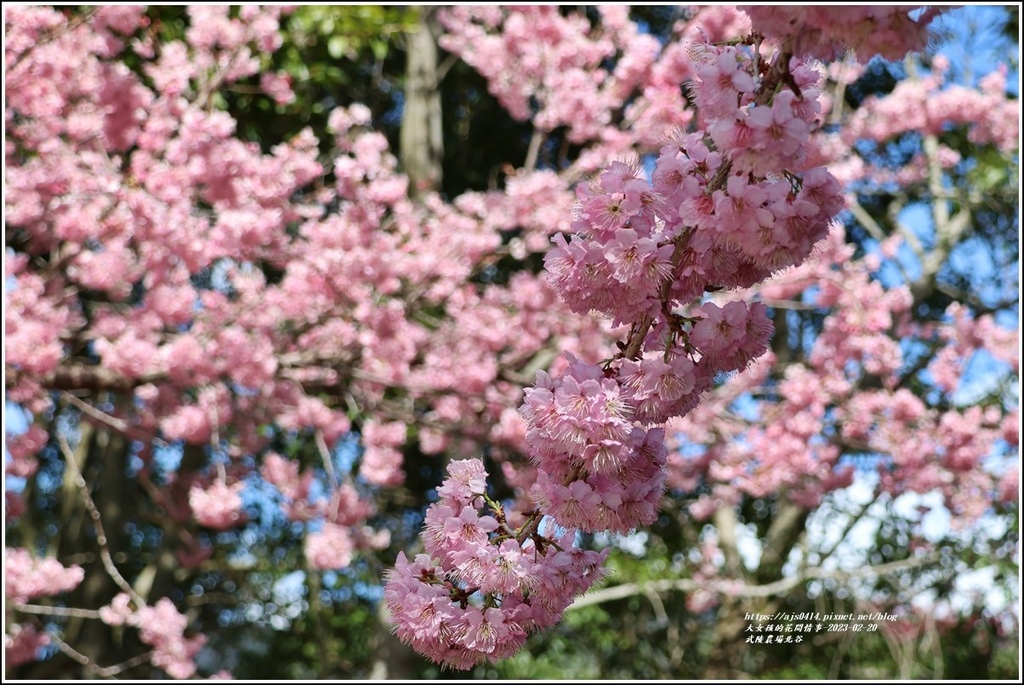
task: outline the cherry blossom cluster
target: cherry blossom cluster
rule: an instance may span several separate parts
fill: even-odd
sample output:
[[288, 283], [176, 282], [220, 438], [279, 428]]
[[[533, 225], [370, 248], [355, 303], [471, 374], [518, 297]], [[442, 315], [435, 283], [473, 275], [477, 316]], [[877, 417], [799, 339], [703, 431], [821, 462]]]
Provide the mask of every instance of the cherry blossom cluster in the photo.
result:
[[152, 662], [176, 679], [190, 679], [196, 672], [194, 658], [206, 642], [206, 636], [200, 634], [193, 637], [185, 637], [188, 620], [186, 616], [180, 613], [169, 598], [164, 597], [151, 606], [134, 606], [127, 593], [119, 593], [110, 604], [99, 610], [100, 619], [105, 623], [112, 626], [128, 625], [137, 628], [142, 642], [153, 647]]
[[556, 7], [515, 6], [497, 7], [461, 6], [442, 9], [438, 15], [444, 31], [439, 42], [443, 48], [475, 67], [487, 81], [489, 90], [515, 119], [531, 121], [539, 132], [548, 133], [564, 125], [571, 141], [590, 144], [575, 165], [584, 173], [593, 173], [605, 167], [608, 159], [631, 150], [637, 144], [655, 150], [669, 128], [691, 126], [694, 115], [678, 86], [694, 77], [692, 65], [683, 46], [688, 42], [701, 40], [716, 41], [750, 33], [750, 19], [735, 7], [721, 5], [692, 8], [690, 21], [680, 21], [674, 28], [675, 38], [665, 46], [630, 20], [626, 6], [599, 5], [600, 22], [593, 24], [580, 13], [565, 14]]
[[[979, 77], [975, 85], [952, 83], [949, 74], [949, 60], [940, 53], [932, 58], [926, 71], [902, 80], [887, 95], [871, 95], [855, 110], [841, 129], [828, 134], [818, 133], [818, 157], [827, 163], [831, 172], [845, 185], [863, 181], [880, 186], [911, 186], [928, 180], [934, 163], [944, 172], [962, 166], [961, 154], [943, 143], [944, 134], [953, 129], [965, 129], [968, 141], [978, 145], [993, 145], [1003, 155], [1013, 155], [1019, 144], [1019, 125], [1014, 115], [1016, 103], [1007, 96], [1007, 65], [999, 64], [990, 72]], [[877, 163], [854, 152], [854, 146], [883, 146], [909, 131], [935, 136], [935, 157], [930, 159], [920, 150], [905, 163]], [[839, 83], [848, 84], [855, 80], [863, 69], [832, 69], [830, 76]]]
[[50, 633], [38, 631], [33, 625], [16, 623], [5, 628], [5, 640], [4, 644], [5, 666], [11, 668], [21, 664], [35, 660], [40, 648], [50, 645]]
[[652, 401], [674, 402], [693, 389], [692, 363], [666, 364], [660, 357], [635, 363], [636, 371], [620, 387], [619, 380], [606, 374], [600, 367], [572, 360], [568, 373], [556, 380], [540, 371], [535, 386], [527, 389], [522, 413], [527, 425], [527, 449], [539, 467], [538, 480], [530, 492], [537, 504], [561, 526], [592, 532], [606, 530], [625, 532], [655, 521], [662, 490], [665, 458], [662, 429], [645, 430], [637, 426], [633, 406], [640, 396]]
[[[745, 496], [757, 498], [784, 491], [791, 502], [807, 508], [817, 507], [829, 493], [852, 483], [853, 464], [839, 462], [843, 453], [878, 454], [878, 491], [895, 497], [907, 492], [939, 492], [959, 527], [973, 526], [994, 499], [1013, 502], [1017, 495], [1018, 468], [998, 472], [983, 466], [991, 457], [1012, 454], [1018, 443], [1019, 409], [955, 405], [948, 399], [957, 391], [971, 357], [982, 350], [1001, 363], [1006, 374], [1019, 374], [1019, 332], [997, 325], [990, 314], [972, 317], [961, 304], [952, 304], [942, 322], [916, 322], [909, 307], [913, 300], [908, 284], [882, 287], [875, 275], [882, 264], [876, 253], [854, 260], [852, 246], [846, 244], [842, 230], [835, 229], [811, 260], [757, 288], [762, 296], [778, 303], [794, 301], [826, 312], [822, 330], [803, 364], [789, 363], [771, 395], [763, 392], [774, 358], [769, 353], [745, 373], [714, 390], [689, 416], [674, 419], [667, 425], [671, 446], [686, 443], [692, 450], [685, 458], [673, 449], [668, 461], [668, 484], [681, 491], [709, 490], [689, 503], [690, 514], [703, 521], [723, 506], [732, 506]], [[908, 339], [935, 347], [925, 367], [928, 382], [948, 400], [937, 408], [903, 386], [902, 376], [910, 365]], [[740, 395], [749, 397], [755, 421], [716, 421]], [[866, 378], [878, 379], [879, 388], [863, 388]], [[693, 446], [706, 446], [694, 455]], [[707, 433], [714, 424], [716, 435]]]
[[[692, 410], [717, 373], [742, 369], [766, 350], [772, 327], [763, 304], [706, 302], [689, 318], [678, 311], [707, 290], [748, 286], [775, 270], [798, 264], [825, 234], [830, 220], [842, 205], [838, 185], [823, 168], [802, 169], [804, 146], [817, 114], [816, 74], [796, 61], [782, 58], [762, 74], [754, 68], [758, 55], [733, 47], [704, 46], [698, 52], [696, 100], [708, 122], [706, 134], [692, 134], [662, 150], [649, 185], [630, 165], [615, 163], [594, 184], [579, 191], [580, 205], [572, 243], [560, 237], [546, 259], [550, 280], [576, 312], [595, 310], [633, 328], [622, 354], [601, 367], [575, 363], [570, 373], [555, 381], [543, 375], [527, 393], [523, 410], [531, 455], [540, 465], [538, 500], [558, 519], [563, 500], [589, 503], [581, 516], [575, 503], [559, 523], [593, 529], [627, 530], [654, 517], [661, 486], [661, 434], [644, 432], [640, 425], [658, 424]], [[647, 505], [625, 493], [644, 482]], [[619, 502], [623, 511], [643, 511], [641, 519], [613, 514]], [[588, 481], [613, 476], [615, 487]], [[784, 79], [797, 91], [781, 88]]]
[[[976, 87], [947, 83], [948, 59], [941, 55], [932, 60], [930, 72], [922, 77], [903, 79], [887, 96], [869, 96], [838, 134], [847, 148], [860, 139], [883, 143], [905, 132], [914, 131], [937, 136], [955, 126], [966, 126], [969, 141], [978, 144], [992, 144], [1005, 154], [1012, 154], [1019, 146], [1019, 125], [1013, 117], [1016, 113], [1014, 102], [1006, 97], [1007, 67], [1004, 63], [981, 78]], [[928, 166], [920, 155], [901, 170], [904, 175], [916, 171], [918, 175], [897, 179], [903, 185], [923, 178]], [[940, 164], [947, 169], [960, 161], [959, 154], [947, 147], [940, 145]]]
[[447, 478], [438, 489], [439, 500], [428, 508], [422, 538], [426, 552], [410, 560], [402, 552], [388, 576], [384, 595], [399, 637], [427, 657], [450, 668], [467, 669], [483, 660], [495, 661], [515, 655], [530, 632], [557, 625], [566, 606], [601, 577], [601, 565], [608, 552], [585, 551], [574, 546], [572, 533], [545, 535], [536, 516], [513, 528], [502, 507], [486, 495], [486, 473], [480, 459], [450, 461]]
[[754, 89], [763, 94], [774, 73], [756, 84], [752, 74], [757, 60], [735, 47], [706, 48], [697, 68], [696, 102], [709, 122], [706, 134], [693, 133], [663, 148], [649, 185], [634, 166], [615, 162], [594, 184], [579, 186], [579, 215], [573, 226], [579, 238], [570, 242], [559, 236], [545, 260], [552, 283], [575, 312], [599, 311], [618, 322], [629, 322], [639, 314], [656, 315], [668, 301], [684, 303], [701, 296], [709, 285], [718, 288], [746, 287], [765, 278], [772, 272], [800, 262], [827, 232], [828, 222], [843, 204], [838, 185], [824, 168], [803, 169], [804, 144], [817, 117], [817, 73], [802, 64], [775, 70], [777, 80], [785, 74], [800, 90], [798, 95], [788, 88], [759, 103]]
[[84, 571], [78, 564], [66, 567], [57, 560], [51, 557], [39, 558], [33, 557], [29, 550], [6, 547], [4, 554], [4, 596], [15, 602], [24, 602], [35, 597], [69, 591], [78, 586], [84, 578]]
[[[540, 370], [520, 410], [526, 425], [526, 448], [537, 467], [537, 481], [529, 491], [536, 508], [526, 525], [545, 515], [567, 529], [625, 532], [655, 520], [665, 478], [664, 430], [656, 425], [693, 410], [718, 373], [742, 369], [765, 352], [773, 328], [763, 304], [705, 302], [692, 312], [688, 306], [707, 291], [744, 287], [806, 259], [843, 203], [838, 184], [824, 168], [804, 166], [806, 144], [818, 113], [817, 73], [787, 53], [778, 53], [770, 65], [755, 47], [699, 45], [692, 52], [697, 60], [695, 98], [707, 128], [663, 147], [650, 183], [644, 179], [637, 164], [613, 163], [593, 183], [580, 185], [572, 238], [554, 237], [555, 247], [544, 257], [549, 281], [574, 312], [596, 311], [631, 330], [619, 353], [602, 364], [589, 364], [569, 355], [566, 373], [553, 377]], [[424, 537], [428, 552], [410, 568], [405, 557], [387, 587], [399, 636], [430, 657], [460, 669], [506, 652], [475, 649], [477, 633], [458, 630], [423, 641], [422, 627], [396, 599], [410, 587], [399, 579], [417, 575], [440, 579], [439, 572], [463, 579], [475, 589], [490, 587], [477, 568], [480, 553], [466, 553], [452, 530], [469, 529], [477, 546], [502, 524], [499, 518], [479, 517], [471, 497], [468, 504], [440, 503], [428, 512]], [[512, 576], [530, 577], [538, 571], [509, 559]], [[434, 590], [446, 609], [462, 595]], [[482, 467], [471, 495], [483, 497]], [[512, 649], [522, 636], [509, 634], [507, 645]]]
[[219, 480], [206, 489], [194, 484], [189, 491], [189, 504], [197, 521], [203, 525], [215, 530], [223, 530], [234, 527], [245, 520], [241, 492], [244, 488], [244, 483], [236, 482], [230, 486]]
[[[36, 558], [27, 549], [4, 547], [4, 597], [8, 602], [22, 603], [37, 597], [53, 595], [73, 590], [81, 583], [85, 576], [84, 570], [78, 565], [65, 566], [53, 557]], [[40, 648], [50, 644], [49, 633], [40, 631], [33, 625], [5, 621], [5, 663], [10, 667], [34, 660]]]
[[853, 49], [864, 63], [876, 54], [890, 60], [898, 60], [908, 52], [923, 50], [928, 40], [928, 25], [944, 9], [905, 5], [821, 7], [807, 6], [766, 6], [740, 6], [751, 20], [753, 30], [781, 41], [789, 39], [796, 53], [827, 60], [839, 57], [848, 49]]
[[265, 481], [275, 487], [281, 495], [280, 507], [288, 520], [310, 525], [304, 540], [305, 557], [311, 568], [318, 570], [338, 570], [349, 566], [356, 552], [360, 550], [384, 548], [391, 539], [387, 530], [374, 531], [370, 526], [361, 525], [374, 511], [371, 503], [362, 498], [350, 483], [342, 483], [331, 490], [329, 497], [315, 499], [310, 495], [314, 477], [309, 468], [300, 474], [298, 464], [275, 453], [268, 453], [264, 459], [261, 474]]
[[[516, 8], [507, 12], [498, 7], [480, 8], [463, 7], [451, 8], [441, 17], [448, 30], [441, 43], [445, 49], [460, 55], [489, 81], [491, 91], [514, 117], [521, 120], [532, 119], [541, 130], [550, 131], [561, 125], [570, 125], [569, 138], [577, 143], [594, 137], [608, 123], [611, 108], [622, 104], [622, 98], [649, 67], [660, 47], [653, 36], [638, 34], [634, 24], [632, 35], [611, 30], [593, 38], [590, 23], [581, 13], [563, 17], [556, 6]], [[626, 50], [614, 75], [602, 68], [600, 63], [618, 53], [619, 42]], [[602, 8], [602, 14], [621, 14], [625, 8]]]

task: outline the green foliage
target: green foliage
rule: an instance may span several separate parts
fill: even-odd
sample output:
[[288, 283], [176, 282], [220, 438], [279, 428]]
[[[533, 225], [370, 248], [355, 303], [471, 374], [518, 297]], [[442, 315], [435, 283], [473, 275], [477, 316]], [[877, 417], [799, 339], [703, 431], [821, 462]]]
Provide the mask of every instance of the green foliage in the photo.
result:
[[401, 91], [404, 66], [403, 46], [406, 34], [415, 27], [418, 14], [414, 8], [391, 6], [326, 6], [301, 6], [282, 19], [283, 44], [267, 67], [290, 75], [296, 98], [292, 103], [282, 106], [260, 92], [256, 80], [233, 89], [226, 108], [239, 120], [239, 135], [265, 144], [290, 137], [308, 125], [324, 146], [330, 139], [326, 131], [327, 118], [334, 108], [359, 102], [371, 107], [375, 122], [391, 124], [385, 128], [394, 141], [400, 119]]
[[[319, 42], [326, 41], [328, 55], [336, 61], [343, 57], [354, 61], [367, 50], [378, 60], [383, 60], [392, 47], [391, 43], [395, 34], [401, 34], [415, 29], [418, 12], [417, 8], [373, 5], [355, 6], [305, 6], [297, 8], [292, 14], [287, 29], [286, 67], [292, 75], [310, 77], [304, 58], [304, 49]], [[346, 75], [339, 71], [338, 76], [342, 81], [347, 80]]]

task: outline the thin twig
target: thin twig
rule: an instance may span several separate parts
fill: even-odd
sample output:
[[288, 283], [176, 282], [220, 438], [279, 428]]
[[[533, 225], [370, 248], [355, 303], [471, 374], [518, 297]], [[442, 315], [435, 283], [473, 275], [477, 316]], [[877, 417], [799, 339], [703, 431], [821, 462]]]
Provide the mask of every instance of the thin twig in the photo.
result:
[[448, 71], [459, 61], [459, 57], [453, 54], [449, 54], [443, 62], [438, 66], [437, 73], [437, 79], [438, 85], [444, 79]]
[[129, 595], [139, 608], [147, 605], [142, 598], [118, 571], [111, 556], [103, 527], [100, 513], [91, 497], [88, 484], [85, 480], [78, 466], [77, 461], [64, 436], [58, 436], [59, 444], [68, 466], [82, 495], [84, 503], [92, 518], [96, 533], [96, 538], [103, 564], [108, 574], [118, 587]]
[[113, 677], [127, 670], [147, 662], [151, 660], [153, 655], [152, 651], [143, 653], [114, 666], [103, 668], [99, 668], [100, 674], [106, 677]]
[[98, 671], [98, 667], [94, 664], [90, 658], [79, 652], [66, 643], [58, 636], [51, 632], [47, 632], [52, 642], [56, 643], [59, 650], [78, 663], [94, 671]]
[[10, 605], [17, 611], [28, 614], [54, 616], [79, 618], [100, 619], [100, 615], [99, 611], [86, 609], [29, 604], [18, 602], [14, 602]]
[[838, 548], [846, 538], [853, 528], [863, 517], [867, 512], [878, 500], [878, 493], [867, 502], [866, 502], [856, 514], [851, 516], [836, 542], [825, 552], [819, 555], [819, 563], [830, 557]]
[[149, 651], [110, 667], [102, 667], [97, 665], [87, 656], [77, 651], [55, 634], [51, 632], [47, 634], [57, 646], [60, 651], [99, 677], [108, 679], [112, 679], [125, 671], [152, 660], [153, 652]]
[[851, 570], [812, 568], [766, 585], [745, 585], [738, 588], [732, 582], [699, 582], [692, 579], [670, 579], [641, 583], [627, 583], [595, 591], [577, 598], [567, 609], [575, 609], [633, 596], [641, 593], [677, 591], [691, 592], [701, 588], [728, 594], [735, 597], [761, 598], [785, 594], [806, 581], [814, 579], [831, 579], [840, 581], [864, 577], [878, 576], [927, 565], [938, 560], [936, 555], [915, 557], [873, 566], [864, 567]]
[[167, 442], [155, 436], [149, 435], [123, 421], [97, 409], [66, 390], [61, 390], [61, 396], [82, 412], [98, 420], [125, 435], [136, 439], [152, 441], [155, 445], [163, 447], [169, 446]]
[[323, 461], [325, 470], [332, 487], [333, 488], [337, 486], [338, 482], [333, 464], [332, 458], [327, 446], [321, 430], [317, 429], [314, 435], [315, 442]]

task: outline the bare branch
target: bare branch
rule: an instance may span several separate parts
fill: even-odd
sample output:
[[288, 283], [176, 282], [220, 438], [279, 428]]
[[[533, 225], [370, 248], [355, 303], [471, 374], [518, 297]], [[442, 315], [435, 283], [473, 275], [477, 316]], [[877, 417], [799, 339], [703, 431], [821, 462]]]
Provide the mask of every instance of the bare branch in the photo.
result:
[[47, 633], [60, 651], [81, 665], [100, 678], [113, 679], [118, 675], [129, 669], [150, 661], [153, 655], [152, 651], [141, 654], [111, 667], [102, 667], [96, 664], [87, 656], [74, 649], [53, 632]]
[[695, 581], [691, 579], [673, 579], [623, 584], [590, 592], [576, 599], [566, 610], [570, 610], [651, 592], [662, 593], [672, 591], [691, 592], [702, 588], [736, 597], [762, 598], [786, 594], [806, 581], [816, 579], [829, 579], [840, 581], [891, 574], [900, 571], [925, 566], [937, 561], [936, 555], [912, 558], [849, 570], [835, 569], [809, 568], [799, 573], [765, 585], [747, 585], [737, 588], [733, 581]]
[[111, 427], [127, 437], [144, 441], [150, 441], [159, 446], [166, 447], [167, 443], [162, 439], [144, 432], [122, 420], [103, 412], [69, 392], [62, 390], [60, 395], [71, 404], [85, 414]]
[[96, 619], [100, 619], [100, 615], [98, 611], [85, 609], [29, 604], [14, 601], [11, 605], [16, 611], [30, 614], [52, 616], [81, 618]]
[[314, 436], [316, 445], [323, 461], [325, 470], [332, 488], [337, 486], [338, 482], [334, 468], [332, 459], [321, 430], [317, 429]]
[[[854, 217], [868, 232], [873, 238], [881, 243], [887, 236], [877, 220], [854, 198], [849, 204], [849, 208]], [[925, 251], [919, 239], [907, 226], [896, 220], [897, 229], [920, 261], [925, 260]], [[896, 265], [900, 271], [901, 275], [906, 283], [912, 283], [913, 279], [909, 275], [901, 262], [895, 260]]]
[[815, 311], [820, 308], [814, 305], [797, 302], [790, 300], [786, 300], [762, 298], [761, 301], [765, 306], [775, 309], [780, 309], [802, 311]]
[[[867, 230], [871, 237], [880, 242], [884, 241], [887, 237], [885, 232], [875, 218], [855, 199], [851, 199], [848, 207], [856, 220]], [[915, 248], [915, 252], [919, 251], [920, 247], [918, 244]]]
[[788, 557], [793, 546], [804, 528], [805, 523], [809, 514], [809, 510], [787, 501], [781, 501], [777, 514], [766, 532], [763, 551], [759, 562], [758, 575], [767, 573], [770, 578], [782, 567]]
[[114, 563], [110, 553], [102, 523], [100, 513], [91, 497], [88, 484], [85, 480], [79, 468], [76, 458], [64, 436], [59, 436], [58, 440], [67, 465], [83, 498], [85, 505], [91, 516], [96, 532], [96, 539], [100, 549], [101, 560], [108, 574], [121, 590], [127, 593], [132, 600], [140, 607], [145, 606], [146, 602], [132, 587], [119, 572]]
[[438, 67], [437, 72], [437, 77], [438, 85], [444, 79], [448, 71], [459, 61], [459, 57], [450, 53]]
[[535, 170], [539, 155], [540, 149], [546, 137], [545, 133], [542, 130], [535, 128], [531, 138], [524, 166], [524, 170], [529, 172]]
[[99, 669], [90, 658], [79, 652], [71, 647], [59, 637], [51, 632], [47, 632], [48, 636], [57, 646], [60, 651], [81, 665], [95, 672]]
[[955, 215], [951, 215], [948, 203], [949, 194], [943, 186], [943, 171], [939, 155], [939, 143], [936, 135], [926, 135], [923, 141], [923, 149], [928, 165], [928, 191], [931, 196], [931, 209], [935, 235], [935, 246], [922, 260], [922, 273], [913, 289], [915, 301], [919, 302], [929, 296], [936, 286], [936, 276], [952, 250], [961, 239], [969, 227], [973, 215], [972, 208], [974, 204], [980, 203], [981, 199], [977, 191], [959, 193], [960, 209]]
[[820, 560], [823, 561], [831, 556], [839, 547], [853, 528], [863, 517], [867, 512], [877, 501], [880, 493], [876, 493], [869, 501], [865, 503], [856, 514], [852, 515], [835, 543], [825, 552], [820, 555]]

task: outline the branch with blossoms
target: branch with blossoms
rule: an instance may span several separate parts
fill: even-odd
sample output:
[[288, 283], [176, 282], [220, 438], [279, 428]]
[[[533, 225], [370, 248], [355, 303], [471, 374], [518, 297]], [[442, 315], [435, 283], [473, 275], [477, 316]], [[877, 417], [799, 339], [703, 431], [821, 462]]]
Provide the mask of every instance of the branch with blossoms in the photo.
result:
[[626, 532], [655, 520], [665, 477], [664, 421], [691, 411], [719, 373], [741, 370], [766, 351], [772, 328], [763, 304], [734, 301], [722, 307], [708, 301], [692, 314], [686, 307], [709, 291], [747, 287], [806, 258], [842, 204], [837, 182], [822, 168], [804, 169], [805, 144], [819, 113], [816, 73], [782, 48], [766, 66], [750, 47], [703, 45], [693, 50], [699, 61], [694, 97], [708, 125], [704, 131], [683, 136], [662, 150], [649, 184], [637, 166], [616, 161], [592, 184], [579, 187], [573, 239], [557, 236], [545, 260], [549, 281], [575, 313], [597, 311], [630, 329], [617, 355], [600, 364], [587, 364], [569, 355], [569, 370], [557, 379], [540, 370], [519, 411], [526, 423], [528, 452], [538, 467], [538, 479], [530, 493], [536, 507], [519, 527], [511, 529], [501, 505], [488, 499], [482, 462], [475, 460], [453, 462], [437, 503], [428, 508], [423, 539], [427, 551], [412, 561], [401, 555], [384, 591], [399, 637], [433, 660], [458, 669], [514, 655], [530, 632], [554, 625], [575, 597], [597, 581], [605, 554], [573, 548], [573, 530]]
[[58, 442], [66, 464], [91, 518], [105, 571], [121, 591], [110, 604], [97, 611], [29, 604], [28, 599], [72, 590], [84, 580], [84, 570], [76, 565], [65, 567], [54, 558], [35, 559], [26, 549], [5, 548], [5, 595], [11, 600], [14, 611], [26, 615], [69, 617], [97, 620], [112, 626], [127, 625], [138, 629], [140, 640], [154, 649], [113, 666], [103, 667], [73, 648], [51, 632], [38, 632], [31, 626], [19, 627], [9, 639], [6, 648], [8, 663], [13, 665], [31, 660], [39, 647], [52, 643], [61, 651], [96, 675], [102, 677], [113, 677], [131, 668], [150, 662], [164, 670], [174, 678], [191, 678], [195, 673], [194, 657], [206, 642], [206, 636], [185, 637], [188, 620], [168, 597], [162, 598], [151, 606], [128, 582], [117, 568], [110, 552], [100, 512], [93, 501], [88, 484], [79, 469], [76, 455], [64, 436], [59, 436]]
[[[517, 529], [509, 528], [503, 507], [487, 498], [483, 465], [478, 459], [452, 462], [438, 502], [428, 509], [423, 539], [426, 551], [411, 562], [401, 553], [384, 594], [399, 638], [436, 662], [462, 669], [515, 654], [530, 632], [556, 623], [567, 605], [597, 582], [605, 554], [572, 548], [573, 530], [625, 532], [655, 521], [665, 478], [664, 422], [694, 410], [718, 374], [741, 370], [765, 352], [773, 330], [764, 304], [733, 301], [721, 307], [708, 300], [694, 311], [689, 306], [710, 292], [746, 288], [806, 259], [844, 203], [837, 180], [823, 167], [807, 164], [810, 132], [820, 123], [819, 76], [800, 55], [819, 55], [840, 49], [834, 22], [822, 22], [819, 11], [752, 11], [754, 33], [730, 44], [695, 44], [689, 49], [697, 70], [692, 95], [705, 127], [662, 148], [649, 183], [637, 164], [614, 162], [591, 184], [578, 186], [573, 238], [557, 235], [545, 261], [547, 279], [574, 313], [597, 312], [630, 329], [617, 354], [599, 364], [588, 364], [568, 354], [568, 370], [557, 379], [540, 370], [519, 411], [527, 426], [526, 447], [537, 468], [537, 480], [529, 491], [535, 507]], [[933, 12], [916, 23], [901, 10], [857, 11], [854, 26], [843, 26], [854, 48], [876, 50], [878, 33], [907, 29], [889, 49], [916, 47]], [[496, 77], [491, 87], [514, 99], [506, 82]], [[776, 49], [768, 60], [760, 52], [774, 36]]]
[[[161, 512], [179, 563], [193, 570], [213, 552], [191, 525], [219, 532], [244, 524], [241, 485], [259, 462], [259, 477], [279, 493], [285, 518], [303, 526], [308, 571], [349, 567], [355, 551], [380, 548], [387, 537], [365, 525], [373, 509], [340, 473], [333, 473], [330, 450], [355, 427], [363, 447], [359, 474], [372, 488], [403, 481], [401, 449], [415, 423], [423, 453], [447, 451], [450, 438], [520, 445], [515, 406], [522, 375], [548, 365], [547, 339], [585, 358], [608, 357], [596, 366], [569, 357], [568, 371], [541, 374], [522, 407], [530, 452], [539, 469], [531, 503], [514, 507], [491, 499], [481, 463], [454, 462], [441, 499], [428, 513], [427, 553], [391, 573], [389, 599], [402, 637], [438, 660], [460, 667], [512, 654], [529, 633], [557, 622], [567, 605], [600, 577], [603, 555], [574, 548], [572, 529], [625, 531], [648, 524], [655, 516], [665, 477], [665, 419], [689, 413], [720, 371], [740, 369], [763, 352], [770, 330], [762, 304], [688, 305], [708, 293], [744, 286], [803, 258], [833, 213], [832, 181], [801, 152], [807, 128], [816, 120], [815, 75], [781, 49], [774, 60], [763, 60], [770, 37], [708, 47], [687, 61], [679, 42], [659, 53], [658, 40], [638, 31], [624, 6], [599, 8], [603, 30], [576, 41], [589, 23], [556, 7], [482, 11], [505, 21], [506, 40], [462, 41], [513, 118], [535, 120], [526, 167], [545, 164], [545, 136], [565, 127], [563, 154], [574, 144], [590, 145], [561, 175], [548, 169], [508, 176], [506, 195], [466, 193], [450, 204], [431, 194], [412, 204], [385, 139], [368, 131], [370, 112], [359, 106], [334, 111], [328, 129], [336, 136], [332, 182], [308, 130], [266, 153], [235, 135], [236, 121], [214, 105], [219, 91], [258, 75], [261, 59], [279, 46], [278, 17], [282, 9], [192, 8], [185, 39], [161, 43], [139, 7], [102, 7], [80, 26], [42, 7], [8, 13], [8, 211], [15, 253], [8, 261], [7, 400], [43, 416], [55, 407], [54, 390], [67, 390], [68, 415], [93, 420], [144, 444], [138, 483]], [[671, 126], [690, 130], [695, 109], [685, 107], [678, 84], [697, 76], [702, 132], [680, 137], [662, 151], [653, 185], [634, 164], [615, 163], [580, 193], [573, 230], [548, 256], [549, 281], [576, 313], [598, 311], [625, 327], [617, 355], [587, 340], [589, 323], [564, 325], [555, 299], [525, 272], [484, 293], [464, 286], [500, 259], [503, 230], [527, 231], [507, 243], [511, 257], [539, 251], [557, 226], [565, 180], [594, 173], [605, 161], [636, 145], [650, 149]], [[184, 639], [185, 621], [167, 598], [148, 607], [121, 578], [122, 593], [102, 609], [51, 614], [135, 627], [154, 649], [152, 662], [178, 678], [195, 673], [192, 657], [202, 638]], [[304, 432], [324, 460], [326, 496], [318, 496], [312, 470], [272, 452], [265, 428]], [[31, 583], [44, 561], [9, 550], [8, 596], [30, 615], [28, 598], [47, 593]], [[29, 477], [47, 431], [38, 425], [8, 440], [9, 473]], [[74, 567], [51, 567], [50, 593], [79, 587], [90, 608], [108, 603]], [[122, 526], [115, 514], [97, 514], [110, 489], [92, 491], [90, 511], [106, 569], [119, 576], [101, 539]], [[8, 663], [40, 656], [38, 626], [12, 624]], [[182, 464], [164, 483], [149, 470], [154, 446], [184, 445]], [[291, 97], [285, 75], [262, 73], [259, 88], [280, 104]], [[101, 659], [57, 642], [63, 653], [96, 675], [112, 675]], [[714, 36], [746, 17], [730, 8]], [[229, 287], [207, 283], [204, 273], [217, 272]], [[768, 18], [793, 31], [785, 12]], [[871, 37], [888, 10], [872, 14]], [[8, 492], [9, 511], [27, 506]]]

